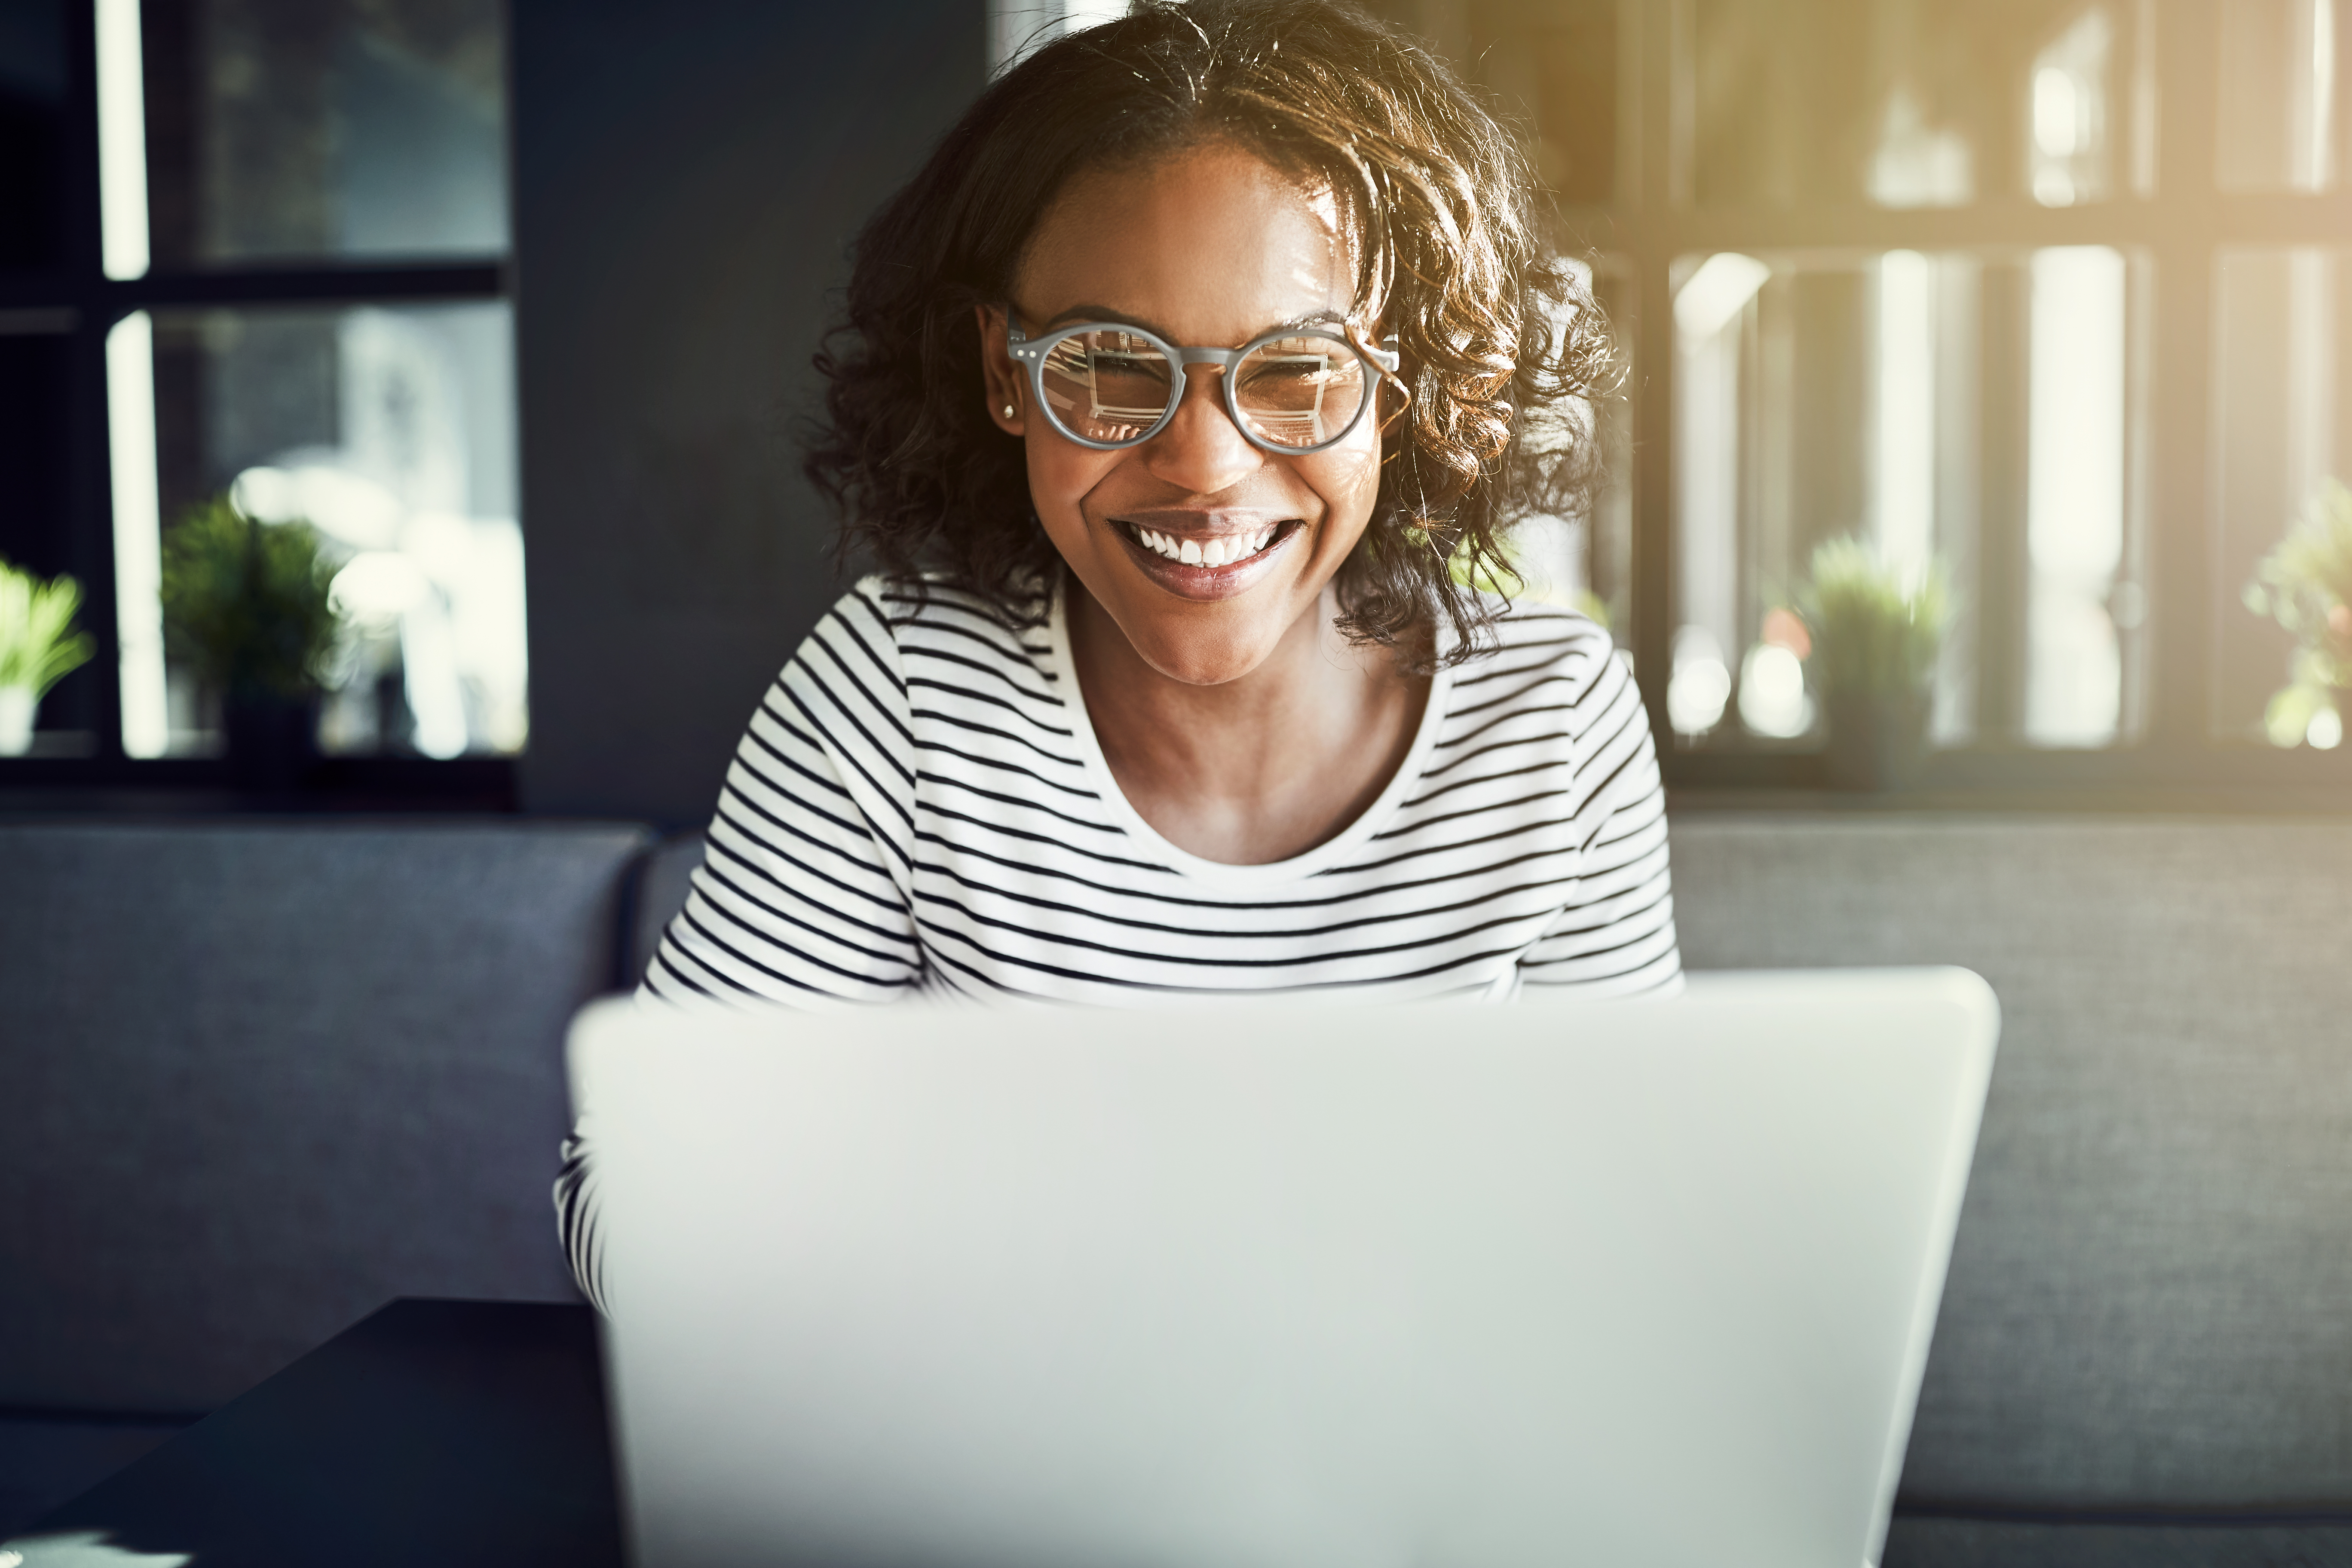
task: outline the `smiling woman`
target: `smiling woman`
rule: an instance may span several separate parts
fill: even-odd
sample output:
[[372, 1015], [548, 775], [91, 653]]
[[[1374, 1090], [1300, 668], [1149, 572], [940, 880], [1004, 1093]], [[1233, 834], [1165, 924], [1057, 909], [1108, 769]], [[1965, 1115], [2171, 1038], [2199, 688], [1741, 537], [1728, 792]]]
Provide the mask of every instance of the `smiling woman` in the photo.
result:
[[709, 860], [649, 978], [656, 993], [877, 998], [915, 988], [1097, 1000], [1344, 984], [1507, 995], [1531, 979], [1638, 990], [1676, 973], [1657, 780], [1640, 701], [1600, 629], [1560, 608], [1508, 603], [1462, 585], [1500, 561], [1504, 531], [1522, 514], [1572, 512], [1593, 480], [1591, 408], [1606, 342], [1591, 298], [1540, 237], [1531, 179], [1514, 143], [1436, 59], [1349, 6], [1198, 0], [1158, 5], [1046, 47], [995, 83], [861, 237], [845, 324], [821, 359], [833, 390], [809, 468], [880, 566], [819, 628], [754, 718], [714, 821]]
[[[1341, 988], [1389, 996], [1508, 1000], [1530, 985], [1617, 996], [1677, 983], [1661, 784], [1641, 699], [1604, 630], [1570, 610], [1466, 587], [1505, 577], [1504, 534], [1521, 517], [1573, 515], [1594, 479], [1591, 407], [1607, 342], [1591, 297], [1539, 236], [1531, 176], [1513, 142], [1431, 55], [1352, 8], [1323, 0], [1197, 0], [1153, 5], [1041, 49], [992, 87], [860, 239], [845, 324], [819, 361], [832, 389], [809, 472], [843, 507], [845, 543], [879, 564], [816, 628], [754, 714], [721, 794], [703, 864], [646, 978], [650, 994], [827, 1006], [926, 993], [1113, 1005]], [[583, 1287], [596, 1286], [584, 1125], [557, 1193]]]

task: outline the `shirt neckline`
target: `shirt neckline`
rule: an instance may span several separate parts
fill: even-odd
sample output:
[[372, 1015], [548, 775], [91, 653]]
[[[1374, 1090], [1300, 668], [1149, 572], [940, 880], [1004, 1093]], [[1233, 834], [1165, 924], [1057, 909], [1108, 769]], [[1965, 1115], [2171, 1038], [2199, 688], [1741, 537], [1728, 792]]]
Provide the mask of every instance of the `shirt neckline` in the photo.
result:
[[1066, 577], [1056, 577], [1049, 616], [1050, 657], [1057, 691], [1063, 698], [1080, 762], [1114, 822], [1156, 859], [1185, 877], [1230, 888], [1257, 888], [1310, 878], [1344, 860], [1392, 819], [1420, 775], [1443, 724], [1452, 680], [1452, 668], [1443, 665], [1433, 673], [1423, 712], [1408, 752], [1377, 798], [1338, 835], [1297, 857], [1250, 866], [1213, 861], [1190, 853], [1163, 837], [1130, 804], [1105, 760], [1072, 657], [1068, 634]]

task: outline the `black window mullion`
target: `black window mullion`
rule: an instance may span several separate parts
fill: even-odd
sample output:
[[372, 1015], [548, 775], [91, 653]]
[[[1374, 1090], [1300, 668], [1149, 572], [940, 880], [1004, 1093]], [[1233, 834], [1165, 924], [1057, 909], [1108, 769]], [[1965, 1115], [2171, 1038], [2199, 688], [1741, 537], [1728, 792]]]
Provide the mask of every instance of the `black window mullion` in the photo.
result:
[[94, 748], [93, 763], [103, 769], [122, 763], [120, 661], [104, 344], [110, 319], [91, 309], [86, 294], [102, 276], [95, 0], [75, 0], [66, 7], [69, 74], [67, 231], [62, 275], [48, 280], [48, 293], [37, 305], [68, 310], [73, 314], [65, 395], [70, 450], [67, 522], [73, 541], [74, 572], [85, 589], [81, 623], [95, 645], [86, 673], [84, 718]]

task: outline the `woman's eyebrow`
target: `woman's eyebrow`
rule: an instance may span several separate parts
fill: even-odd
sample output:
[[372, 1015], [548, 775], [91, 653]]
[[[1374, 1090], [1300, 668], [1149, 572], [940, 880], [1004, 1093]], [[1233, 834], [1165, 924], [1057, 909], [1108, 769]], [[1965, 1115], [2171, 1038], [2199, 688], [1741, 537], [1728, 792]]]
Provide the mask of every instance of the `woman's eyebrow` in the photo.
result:
[[1158, 324], [1130, 314], [1097, 304], [1079, 303], [1058, 314], [1045, 324], [1046, 331], [1071, 321], [1093, 321], [1139, 327], [1172, 342], [1173, 337]]
[[[1098, 304], [1082, 303], [1070, 307], [1046, 322], [1042, 330], [1049, 331], [1071, 321], [1093, 321], [1139, 327], [1174, 344], [1175, 336], [1160, 326], [1147, 320]], [[1332, 306], [1276, 322], [1253, 337], [1293, 328], [1314, 325], [1344, 324], [1348, 319], [1347, 312]]]

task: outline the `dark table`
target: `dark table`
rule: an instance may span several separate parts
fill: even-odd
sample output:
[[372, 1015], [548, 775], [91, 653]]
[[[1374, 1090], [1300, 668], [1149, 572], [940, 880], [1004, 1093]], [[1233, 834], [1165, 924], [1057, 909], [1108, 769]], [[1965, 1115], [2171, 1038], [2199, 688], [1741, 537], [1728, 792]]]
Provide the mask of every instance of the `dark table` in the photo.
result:
[[[473, 1564], [602, 1568], [623, 1563], [595, 1323], [586, 1306], [413, 1300], [394, 1302], [5, 1543], [33, 1568], [465, 1568]], [[2205, 1519], [2001, 1513], [1915, 1515], [1899, 1509], [1885, 1556], [1890, 1568], [2242, 1568], [2352, 1564], [2352, 1528], [2335, 1509], [2311, 1517], [2221, 1516]], [[114, 1552], [76, 1550], [95, 1536]]]
[[474, 1563], [600, 1568], [623, 1563], [594, 1318], [587, 1306], [409, 1299], [393, 1302], [7, 1542], [31, 1568], [74, 1560], [66, 1542], [99, 1534], [122, 1552], [193, 1559], [190, 1568], [447, 1568]]

